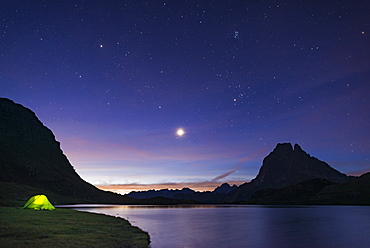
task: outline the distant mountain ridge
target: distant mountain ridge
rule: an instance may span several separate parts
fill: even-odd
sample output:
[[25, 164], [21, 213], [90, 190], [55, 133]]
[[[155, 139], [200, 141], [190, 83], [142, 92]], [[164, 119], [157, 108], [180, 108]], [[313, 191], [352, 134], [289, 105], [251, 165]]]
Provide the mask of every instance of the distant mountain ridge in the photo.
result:
[[188, 188], [184, 188], [180, 190], [176, 189], [175, 190], [167, 189], [156, 190], [140, 191], [133, 191], [125, 195], [137, 199], [147, 199], [155, 197], [163, 197], [175, 199], [182, 199], [203, 201], [207, 198], [219, 198], [219, 194], [226, 194], [230, 192], [238, 186], [235, 185], [231, 186], [227, 183], [224, 183], [216, 188], [214, 191], [201, 192], [197, 192], [193, 190]]
[[125, 195], [136, 199], [147, 199], [155, 197], [162, 197], [171, 198], [175, 198], [177, 194], [191, 194], [195, 193], [195, 191], [188, 188], [184, 188], [180, 190], [176, 189], [175, 190], [167, 189], [155, 190], [141, 191], [133, 191]]

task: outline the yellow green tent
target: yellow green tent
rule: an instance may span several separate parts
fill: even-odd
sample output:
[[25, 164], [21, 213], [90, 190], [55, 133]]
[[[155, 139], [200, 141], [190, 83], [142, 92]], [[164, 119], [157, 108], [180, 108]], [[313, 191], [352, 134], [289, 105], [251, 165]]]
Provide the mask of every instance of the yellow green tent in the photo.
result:
[[26, 202], [26, 203], [23, 208], [27, 208], [35, 210], [55, 210], [55, 207], [49, 202], [48, 198], [44, 195], [36, 195], [32, 197]]

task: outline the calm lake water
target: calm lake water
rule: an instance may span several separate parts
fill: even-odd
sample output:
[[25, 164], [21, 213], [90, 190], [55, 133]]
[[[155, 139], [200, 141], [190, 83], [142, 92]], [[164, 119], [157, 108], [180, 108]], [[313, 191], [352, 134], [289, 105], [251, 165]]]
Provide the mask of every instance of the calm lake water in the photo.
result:
[[282, 206], [212, 205], [164, 206], [85, 206], [74, 208], [81, 211], [100, 213], [125, 218], [132, 224], [148, 232], [151, 238], [151, 248], [200, 248], [273, 247], [370, 247], [370, 207], [364, 206]]

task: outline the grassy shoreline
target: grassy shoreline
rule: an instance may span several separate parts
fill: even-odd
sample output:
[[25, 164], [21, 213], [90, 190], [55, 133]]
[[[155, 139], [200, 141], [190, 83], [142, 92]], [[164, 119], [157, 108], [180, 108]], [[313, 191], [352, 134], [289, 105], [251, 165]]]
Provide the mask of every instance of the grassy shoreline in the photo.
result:
[[0, 207], [0, 216], [1, 220], [0, 231], [0, 247], [16, 247], [20, 248], [39, 247], [68, 247], [72, 248], [76, 247], [115, 247], [140, 248], [149, 246], [150, 239], [148, 234], [137, 227], [132, 226], [128, 221], [121, 218], [100, 214], [81, 212], [75, 210], [63, 209], [58, 208], [54, 211], [40, 211], [9, 207]]

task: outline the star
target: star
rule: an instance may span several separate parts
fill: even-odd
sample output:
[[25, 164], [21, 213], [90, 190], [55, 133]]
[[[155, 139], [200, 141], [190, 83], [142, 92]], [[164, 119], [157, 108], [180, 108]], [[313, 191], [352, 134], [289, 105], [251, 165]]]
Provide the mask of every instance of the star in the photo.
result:
[[180, 137], [184, 135], [185, 133], [184, 129], [180, 128], [179, 129], [178, 128], [176, 132], [177, 136], [179, 136]]

